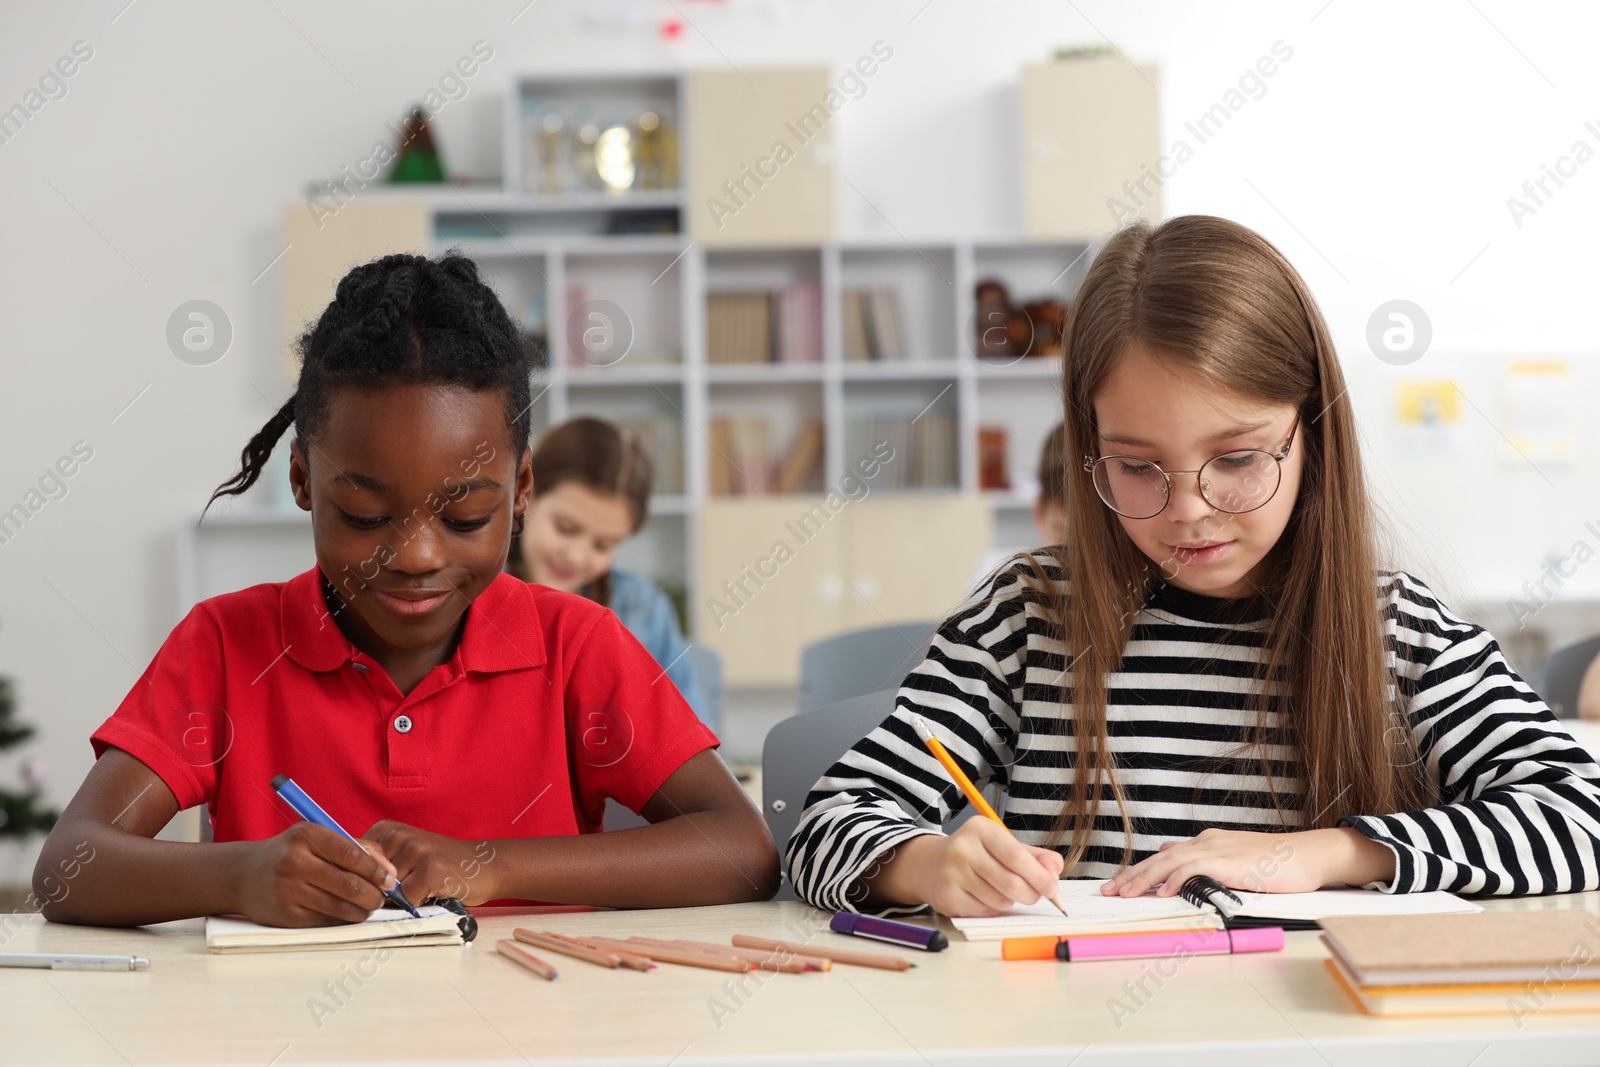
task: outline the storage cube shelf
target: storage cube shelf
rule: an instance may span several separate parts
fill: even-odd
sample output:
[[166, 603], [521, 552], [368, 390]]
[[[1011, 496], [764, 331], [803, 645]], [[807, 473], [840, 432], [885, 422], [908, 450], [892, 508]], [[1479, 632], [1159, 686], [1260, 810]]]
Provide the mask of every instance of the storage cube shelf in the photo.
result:
[[[1008, 436], [1007, 467], [1013, 490], [982, 494], [995, 511], [997, 543], [1029, 543], [1037, 456], [1045, 438], [1061, 416], [1060, 359], [1032, 357], [980, 358], [976, 353], [973, 287], [979, 278], [1000, 278], [1018, 300], [1049, 296], [1069, 301], [1087, 265], [1086, 245], [954, 241], [931, 245], [836, 244], [813, 248], [703, 249], [678, 237], [458, 242], [513, 306], [565, 310], [548, 321], [549, 365], [535, 384], [534, 433], [583, 413], [629, 423], [677, 420], [679, 453], [657, 460], [661, 467], [682, 470], [681, 523], [659, 527], [663, 543], [632, 552], [657, 579], [696, 590], [692, 548], [677, 556], [671, 546], [693, 546], [705, 500], [769, 494], [811, 424], [822, 426], [821, 460], [794, 491], [814, 495], [835, 487], [882, 440], [889, 439], [898, 456], [873, 481], [874, 493], [977, 493], [977, 427], [1004, 426]], [[709, 362], [707, 306], [714, 294], [767, 294], [806, 284], [816, 284], [820, 295], [820, 360], [782, 362], [776, 349], [759, 350], [764, 361]], [[902, 351], [896, 358], [848, 360], [844, 314], [846, 290], [889, 292], [897, 304]], [[764, 450], [768, 464], [759, 472], [748, 464], [753, 450]], [[657, 538], [655, 520], [639, 540]]]

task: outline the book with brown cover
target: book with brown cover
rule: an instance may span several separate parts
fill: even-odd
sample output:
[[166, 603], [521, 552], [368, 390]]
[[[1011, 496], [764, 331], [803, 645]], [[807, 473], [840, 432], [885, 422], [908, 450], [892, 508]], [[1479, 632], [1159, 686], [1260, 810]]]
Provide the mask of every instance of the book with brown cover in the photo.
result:
[[1532, 910], [1490, 910], [1477, 913], [1391, 916], [1332, 916], [1321, 919], [1324, 941], [1361, 985], [1426, 985], [1539, 980], [1555, 969], [1566, 980], [1600, 980], [1600, 917], [1581, 909], [1563, 907]]
[[784, 462], [777, 484], [776, 491], [781, 494], [798, 492], [819, 464], [822, 457], [824, 434], [822, 422], [813, 421], [801, 430], [795, 439]]

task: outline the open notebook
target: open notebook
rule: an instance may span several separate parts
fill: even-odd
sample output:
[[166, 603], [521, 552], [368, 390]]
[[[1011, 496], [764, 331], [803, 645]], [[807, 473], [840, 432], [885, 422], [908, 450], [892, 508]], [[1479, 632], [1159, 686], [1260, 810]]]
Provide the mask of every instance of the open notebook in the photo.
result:
[[360, 923], [308, 928], [285, 928], [264, 926], [243, 918], [219, 916], [208, 917], [206, 923], [206, 945], [212, 953], [259, 952], [338, 949], [358, 945], [362, 947], [390, 947], [464, 944], [462, 921], [458, 914], [438, 905], [425, 905], [418, 908], [422, 918], [415, 918], [398, 909], [380, 909]]
[[[1069, 879], [1059, 882], [1060, 898], [1068, 916], [1064, 918], [1048, 901], [1018, 906], [998, 917], [951, 919], [969, 941], [985, 941], [1016, 937], [1178, 929], [1219, 929], [1224, 925], [1221, 915], [1212, 907], [1193, 904], [1176, 896], [1163, 898], [1150, 893], [1136, 898], [1103, 897], [1099, 892], [1104, 879]], [[1411, 915], [1480, 912], [1481, 906], [1444, 892], [1389, 894], [1360, 889], [1327, 889], [1304, 893], [1256, 893], [1235, 891], [1244, 906], [1235, 909], [1234, 925], [1283, 925], [1290, 928], [1311, 928], [1322, 917], [1337, 915]]]

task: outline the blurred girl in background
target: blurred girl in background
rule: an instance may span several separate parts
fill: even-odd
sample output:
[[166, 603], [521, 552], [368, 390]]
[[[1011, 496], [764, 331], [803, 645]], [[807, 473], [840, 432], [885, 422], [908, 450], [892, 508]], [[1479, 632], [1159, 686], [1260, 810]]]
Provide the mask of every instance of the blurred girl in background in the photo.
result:
[[714, 731], [721, 725], [709, 720], [672, 601], [650, 579], [612, 565], [622, 543], [641, 529], [647, 519], [654, 472], [652, 460], [635, 435], [599, 418], [579, 417], [548, 430], [541, 439], [532, 459], [534, 486], [525, 529], [512, 541], [507, 570], [525, 580], [584, 596], [611, 609], [663, 667], [684, 698]]

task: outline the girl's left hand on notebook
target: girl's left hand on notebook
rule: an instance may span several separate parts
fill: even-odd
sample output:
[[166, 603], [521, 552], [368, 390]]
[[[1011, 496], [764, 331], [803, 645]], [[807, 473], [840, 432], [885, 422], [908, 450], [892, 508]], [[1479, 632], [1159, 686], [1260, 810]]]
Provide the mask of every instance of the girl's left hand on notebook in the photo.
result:
[[1228, 887], [1253, 892], [1310, 892], [1335, 883], [1356, 885], [1393, 878], [1394, 856], [1386, 846], [1373, 842], [1354, 829], [1343, 827], [1288, 833], [1266, 833], [1209, 829], [1186, 841], [1163, 843], [1159, 852], [1123, 871], [1102, 886], [1103, 895], [1139, 896], [1156, 887], [1158, 896], [1175, 896], [1192, 876], [1208, 875]]
[[377, 842], [393, 864], [406, 895], [413, 902], [454, 897], [469, 905], [498, 898], [491, 869], [497, 852], [492, 841], [463, 841], [391, 820], [382, 820], [371, 827], [362, 837]]

